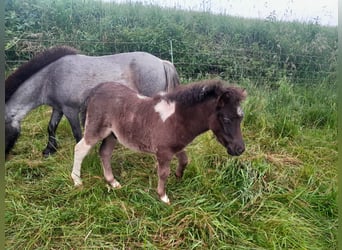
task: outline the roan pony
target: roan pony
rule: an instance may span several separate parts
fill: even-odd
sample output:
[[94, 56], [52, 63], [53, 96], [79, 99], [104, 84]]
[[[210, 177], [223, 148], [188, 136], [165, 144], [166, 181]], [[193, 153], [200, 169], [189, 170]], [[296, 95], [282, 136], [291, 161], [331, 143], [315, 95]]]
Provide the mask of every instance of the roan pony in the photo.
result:
[[72, 129], [73, 134], [77, 142], [83, 137], [79, 119], [80, 108], [90, 90], [100, 82], [113, 81], [126, 85], [144, 95], [151, 96], [161, 91], [169, 91], [179, 84], [179, 78], [176, 69], [170, 62], [162, 60], [148, 53], [142, 52], [134, 52], [95, 57], [77, 54], [76, 50], [70, 47], [62, 46], [48, 49], [21, 66], [5, 80], [5, 135], [6, 155], [10, 152], [20, 134], [20, 123], [29, 111], [43, 104], [52, 106], [53, 110], [48, 127], [48, 143], [42, 154], [47, 156], [55, 152], [57, 147], [55, 132], [63, 114], [67, 117]]
[[221, 80], [209, 80], [181, 86], [171, 93], [159, 94], [153, 97], [145, 97], [123, 85], [111, 82], [102, 83], [93, 89], [86, 101], [87, 105], [84, 136], [75, 146], [73, 167], [71, 175], [76, 187], [82, 185], [81, 174], [81, 165], [84, 158], [95, 144], [102, 139], [100, 153], [105, 179], [114, 189], [121, 186], [113, 175], [110, 162], [116, 141], [133, 150], [151, 153], [157, 156], [158, 168], [158, 174], [159, 178], [157, 192], [163, 202], [170, 203], [165, 188], [167, 178], [170, 173], [170, 162], [174, 155], [178, 158], [179, 165], [176, 171], [176, 177], [181, 178], [188, 161], [184, 148], [197, 136], [205, 131], [212, 130], [218, 140], [227, 150], [230, 155], [237, 156], [244, 152], [245, 147], [241, 132], [240, 124], [244, 115], [240, 105], [246, 96], [246, 91], [238, 87], [230, 86], [225, 86]]

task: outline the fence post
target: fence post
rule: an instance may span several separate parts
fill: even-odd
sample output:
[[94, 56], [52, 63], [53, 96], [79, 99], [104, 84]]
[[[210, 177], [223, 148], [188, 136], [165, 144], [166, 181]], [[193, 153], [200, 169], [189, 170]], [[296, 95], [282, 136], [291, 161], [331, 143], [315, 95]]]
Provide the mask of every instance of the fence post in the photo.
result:
[[170, 52], [172, 65], [174, 63], [173, 58], [173, 48], [172, 39], [170, 39]]

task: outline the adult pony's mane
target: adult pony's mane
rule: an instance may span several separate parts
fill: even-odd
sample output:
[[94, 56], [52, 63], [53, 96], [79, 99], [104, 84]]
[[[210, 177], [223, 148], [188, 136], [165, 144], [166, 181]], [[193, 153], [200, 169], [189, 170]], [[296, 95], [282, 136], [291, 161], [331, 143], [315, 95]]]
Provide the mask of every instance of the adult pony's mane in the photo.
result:
[[21, 66], [6, 79], [5, 84], [5, 102], [7, 102], [24, 81], [25, 81], [40, 70], [51, 63], [67, 55], [73, 55], [77, 54], [77, 50], [71, 47], [65, 46], [59, 46], [57, 47], [53, 47], [37, 55], [27, 62]]
[[198, 103], [202, 102], [210, 98], [216, 98], [223, 93], [228, 91], [232, 94], [230, 96], [236, 100], [236, 101], [240, 101], [244, 99], [244, 95], [241, 90], [233, 86], [227, 86], [224, 81], [220, 80], [204, 80], [206, 81], [197, 82], [177, 87], [174, 91], [167, 94], [161, 98], [171, 101], [175, 101], [183, 105], [187, 106], [191, 106]]

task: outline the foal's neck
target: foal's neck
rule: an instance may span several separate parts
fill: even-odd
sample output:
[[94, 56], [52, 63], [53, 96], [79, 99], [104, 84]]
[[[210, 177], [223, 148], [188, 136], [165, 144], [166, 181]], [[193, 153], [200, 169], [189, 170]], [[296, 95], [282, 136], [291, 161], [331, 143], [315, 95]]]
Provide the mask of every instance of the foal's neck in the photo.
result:
[[209, 124], [210, 116], [214, 115], [215, 113], [215, 104], [214, 106], [215, 99], [211, 99], [211, 100], [206, 101], [190, 107], [179, 106], [180, 114], [181, 120], [182, 118], [183, 127], [187, 130], [189, 134], [191, 134], [195, 137], [200, 134], [205, 132], [209, 130]]

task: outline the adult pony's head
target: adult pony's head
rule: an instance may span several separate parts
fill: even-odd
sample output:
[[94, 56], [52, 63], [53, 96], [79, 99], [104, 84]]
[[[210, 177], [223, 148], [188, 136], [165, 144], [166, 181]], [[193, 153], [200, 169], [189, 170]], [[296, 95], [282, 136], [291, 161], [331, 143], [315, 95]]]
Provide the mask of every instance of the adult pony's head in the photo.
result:
[[236, 87], [231, 86], [229, 87], [223, 88], [223, 92], [218, 96], [216, 103], [216, 112], [211, 118], [210, 122], [209, 127], [213, 132], [220, 143], [225, 147], [230, 155], [237, 156], [241, 155], [245, 150], [245, 146], [242, 135], [241, 130], [241, 122], [243, 118], [244, 114], [240, 105], [241, 102], [245, 99], [247, 95], [246, 90]]

